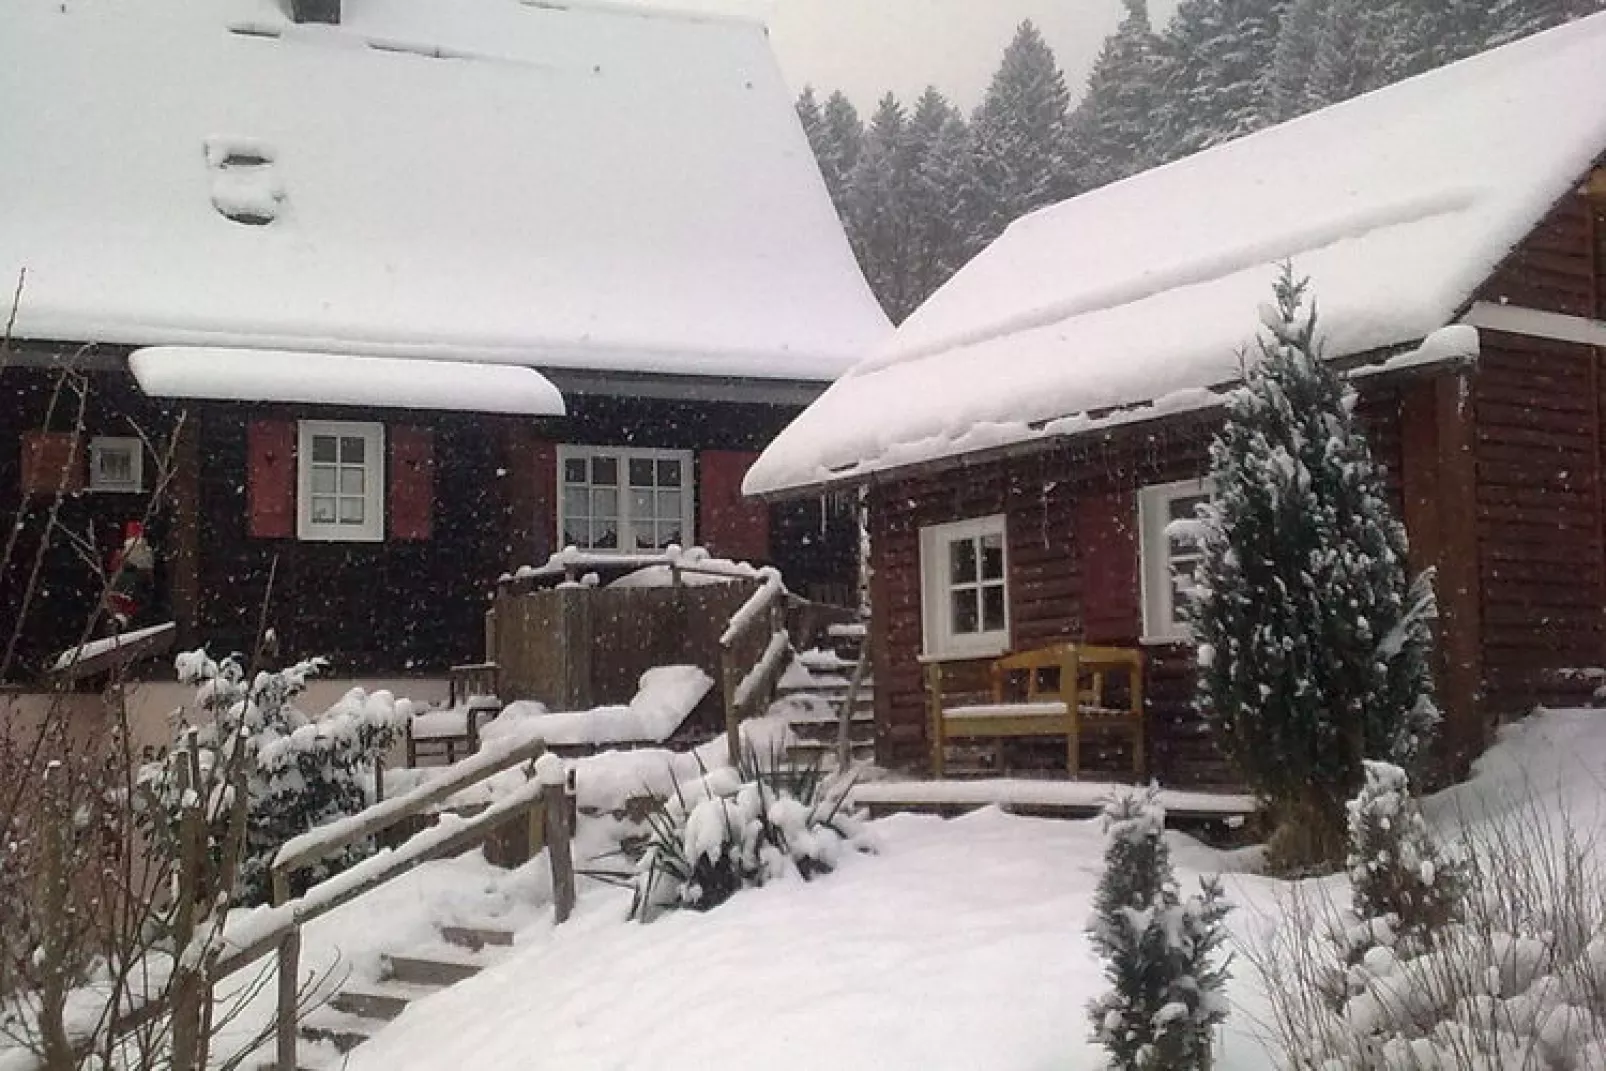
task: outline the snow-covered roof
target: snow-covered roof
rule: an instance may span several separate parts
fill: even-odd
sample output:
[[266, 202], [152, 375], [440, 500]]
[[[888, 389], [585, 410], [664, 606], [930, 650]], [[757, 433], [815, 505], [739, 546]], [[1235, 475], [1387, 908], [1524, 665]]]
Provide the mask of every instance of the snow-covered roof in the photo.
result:
[[1100, 411], [1151, 402], [1155, 413], [1172, 411], [1203, 390], [1238, 379], [1238, 353], [1250, 347], [1279, 262], [1289, 260], [1312, 281], [1331, 357], [1413, 345], [1459, 317], [1473, 293], [1606, 149], [1606, 15], [1598, 15], [1213, 149], [1020, 219], [906, 321], [889, 342], [839, 380], [774, 442], [747, 476], [746, 491], [766, 495], [842, 481], [1037, 437], [1052, 420], [1070, 434], [1094, 424]]
[[0, 100], [7, 102], [0, 156], [0, 282], [5, 297], [26, 268], [19, 337], [141, 345], [204, 345], [503, 362], [553, 368], [827, 381], [890, 331], [854, 262], [760, 25], [742, 20], [658, 13], [604, 5], [486, 0], [346, 0], [343, 26], [292, 25], [274, 0], [8, 0], [0, 14]]
[[540, 373], [527, 367], [479, 362], [357, 356], [308, 352], [190, 347], [149, 347], [136, 350], [129, 358], [130, 369], [141, 390], [149, 397], [235, 401], [266, 401], [560, 417], [567, 411], [561, 393]]

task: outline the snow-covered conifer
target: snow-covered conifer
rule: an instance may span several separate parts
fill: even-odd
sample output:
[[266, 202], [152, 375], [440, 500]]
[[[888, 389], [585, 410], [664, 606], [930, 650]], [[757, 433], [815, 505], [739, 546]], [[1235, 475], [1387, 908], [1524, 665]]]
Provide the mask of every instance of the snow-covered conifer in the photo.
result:
[[1138, 172], [1148, 165], [1147, 141], [1160, 95], [1160, 65], [1146, 0], [1126, 0], [1126, 16], [1115, 34], [1108, 37], [1089, 77], [1087, 92], [1071, 118], [1071, 135], [1076, 145], [1079, 169], [1075, 180], [1079, 191], [1092, 190]]
[[1188, 613], [1200, 648], [1199, 705], [1224, 749], [1253, 789], [1269, 801], [1280, 824], [1273, 846], [1285, 867], [1335, 861], [1344, 853], [1344, 804], [1362, 783], [1364, 758], [1410, 766], [1422, 753], [1437, 724], [1429, 662], [1434, 604], [1430, 573], [1408, 580], [1406, 534], [1388, 504], [1383, 478], [1353, 412], [1353, 393], [1322, 358], [1314, 309], [1305, 309], [1306, 285], [1285, 265], [1275, 286], [1276, 308], [1265, 310], [1258, 359], [1247, 364], [1245, 384], [1228, 399], [1226, 421], [1210, 447], [1214, 497], [1194, 526], [1202, 556]]
[[[1458, 917], [1464, 885], [1461, 867], [1440, 850], [1410, 792], [1408, 774], [1399, 767], [1385, 762], [1365, 762], [1365, 782], [1357, 796], [1347, 804], [1349, 851], [1346, 863], [1353, 891], [1353, 913], [1370, 933], [1386, 931], [1390, 944], [1404, 944], [1402, 950], [1419, 950], [1432, 945], [1434, 936]], [[1352, 960], [1363, 949], [1350, 947]]]
[[1183, 899], [1177, 888], [1164, 835], [1164, 813], [1152, 792], [1120, 794], [1105, 807], [1109, 840], [1089, 933], [1090, 942], [1105, 962], [1105, 973], [1113, 988], [1088, 1007], [1095, 1040], [1107, 1049], [1117, 1071], [1200, 1071], [1211, 1066], [1212, 1032], [1226, 1017], [1225, 985], [1229, 974], [1222, 948], [1226, 935], [1224, 919], [1230, 909], [1216, 880], [1202, 880], [1200, 894]]
[[1020, 25], [973, 118], [971, 129], [977, 173], [974, 189], [977, 202], [974, 207], [977, 230], [973, 237], [973, 249], [986, 245], [1018, 217], [1063, 198], [1071, 188], [1067, 135], [1070, 95], [1055, 56], [1035, 25], [1028, 20]]

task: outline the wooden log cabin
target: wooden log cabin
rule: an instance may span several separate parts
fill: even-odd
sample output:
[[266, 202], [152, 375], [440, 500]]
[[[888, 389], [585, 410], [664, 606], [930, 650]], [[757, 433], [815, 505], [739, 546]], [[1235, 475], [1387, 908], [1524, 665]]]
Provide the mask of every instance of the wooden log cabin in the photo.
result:
[[1602, 365], [1606, 326], [1606, 16], [1597, 16], [1268, 130], [1022, 218], [778, 437], [749, 474], [746, 491], [773, 500], [856, 485], [869, 500], [878, 759], [914, 773], [931, 766], [932, 723], [923, 668], [937, 662], [960, 677], [998, 655], [1066, 641], [1140, 648], [1144, 655], [1149, 772], [1170, 785], [1231, 782], [1191, 707], [1195, 653], [1176, 614], [1174, 578], [1190, 569], [1192, 547], [1165, 530], [1203, 495], [1221, 395], [1238, 383], [1279, 263], [1310, 278], [1328, 358], [1351, 370], [1361, 418], [1410, 538], [1413, 569], [1438, 569], [1439, 683], [1447, 755], [1459, 768], [1487, 744], [1492, 721], [1553, 699], [1566, 670], [1606, 664], [1606, 479]]
[[342, 676], [432, 674], [482, 656], [483, 614], [497, 576], [567, 546], [626, 552], [699, 542], [715, 553], [781, 565], [798, 589], [825, 598], [854, 590], [858, 530], [850, 513], [822, 520], [820, 499], [773, 509], [743, 500], [738, 485], [760, 447], [890, 328], [855, 265], [760, 25], [738, 20], [499, 0], [429, 7], [384, 0], [287, 8], [240, 0], [144, 0], [70, 7], [19, 0], [0, 35], [0, 96], [12, 105], [0, 152], [0, 283], [10, 337], [0, 364], [0, 515], [21, 525], [0, 580], [1, 645], [22, 621], [12, 676], [25, 678], [78, 638], [100, 588], [87, 559], [105, 559], [148, 508], [175, 431], [170, 483], [147, 523], [156, 577], [142, 620], [177, 620], [182, 643], [249, 652], [262, 622], [276, 630], [282, 657], [329, 656]]

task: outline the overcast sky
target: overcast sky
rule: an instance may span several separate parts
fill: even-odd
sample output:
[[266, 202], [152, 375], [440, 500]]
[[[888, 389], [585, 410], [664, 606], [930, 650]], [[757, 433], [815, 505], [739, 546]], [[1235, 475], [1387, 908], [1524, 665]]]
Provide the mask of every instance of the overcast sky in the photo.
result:
[[[1056, 53], [1074, 94], [1079, 94], [1104, 38], [1117, 27], [1122, 11], [1122, 0], [638, 0], [684, 9], [704, 9], [742, 13], [763, 19], [770, 27], [772, 40], [786, 73], [797, 89], [808, 83], [823, 91], [840, 88], [865, 109], [889, 88], [908, 102], [928, 84], [936, 85], [967, 110], [978, 102], [1018, 22], [1029, 17], [1037, 24]], [[1149, 0], [1156, 26], [1168, 19], [1178, 0]]]

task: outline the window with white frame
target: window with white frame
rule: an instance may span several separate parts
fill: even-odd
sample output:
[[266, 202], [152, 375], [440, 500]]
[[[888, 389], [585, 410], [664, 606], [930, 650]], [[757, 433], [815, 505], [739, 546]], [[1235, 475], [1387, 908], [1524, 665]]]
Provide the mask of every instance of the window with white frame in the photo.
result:
[[923, 528], [920, 532], [922, 596], [925, 655], [933, 657], [984, 657], [1003, 653], [1009, 646], [1006, 540], [1006, 522], [1002, 514]]
[[562, 485], [559, 513], [560, 542], [583, 549], [640, 552], [662, 549], [672, 544], [687, 545], [693, 540], [692, 455], [686, 451], [598, 447], [563, 446], [558, 453]]
[[89, 486], [91, 490], [105, 492], [138, 492], [143, 490], [143, 443], [138, 437], [94, 437], [89, 442]]
[[383, 541], [384, 427], [378, 423], [303, 421], [299, 423], [298, 448], [298, 537], [305, 541], [339, 541], [372, 542]]
[[1145, 638], [1187, 640], [1190, 630], [1180, 617], [1193, 589], [1195, 568], [1202, 556], [1194, 527], [1198, 506], [1209, 501], [1213, 488], [1208, 480], [1191, 480], [1141, 488], [1139, 495], [1139, 519], [1144, 628]]

